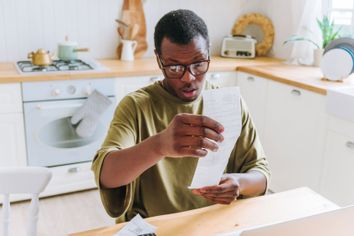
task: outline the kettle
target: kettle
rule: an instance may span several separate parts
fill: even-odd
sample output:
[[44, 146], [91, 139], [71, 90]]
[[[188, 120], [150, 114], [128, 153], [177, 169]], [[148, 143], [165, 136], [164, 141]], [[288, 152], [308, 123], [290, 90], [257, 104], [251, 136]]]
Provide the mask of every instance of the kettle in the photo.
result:
[[30, 52], [28, 55], [28, 59], [31, 59], [33, 65], [42, 66], [48, 66], [52, 64], [52, 55], [50, 55], [49, 51], [45, 51], [44, 49], [38, 49], [37, 52]]

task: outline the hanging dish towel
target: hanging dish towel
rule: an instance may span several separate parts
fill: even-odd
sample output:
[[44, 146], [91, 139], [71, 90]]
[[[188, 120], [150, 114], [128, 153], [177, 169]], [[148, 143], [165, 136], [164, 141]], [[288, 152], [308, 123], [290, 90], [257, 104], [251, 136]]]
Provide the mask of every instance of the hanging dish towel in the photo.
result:
[[102, 114], [112, 103], [110, 99], [98, 91], [94, 90], [91, 95], [90, 95], [82, 106], [75, 112], [71, 118], [71, 123], [74, 125], [80, 122], [76, 128], [76, 132], [80, 137], [85, 138], [89, 137], [93, 135], [96, 129], [99, 118]]

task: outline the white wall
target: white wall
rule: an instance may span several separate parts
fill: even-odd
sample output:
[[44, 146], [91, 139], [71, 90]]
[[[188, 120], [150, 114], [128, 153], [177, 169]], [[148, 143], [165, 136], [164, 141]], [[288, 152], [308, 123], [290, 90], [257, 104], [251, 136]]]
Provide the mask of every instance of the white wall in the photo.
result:
[[[118, 42], [115, 19], [120, 16], [122, 4], [122, 0], [25, 0], [0, 0], [0, 61], [13, 61], [22, 59], [26, 59], [28, 52], [41, 48], [47, 49], [52, 52], [56, 51], [57, 43], [64, 40], [65, 35], [69, 35], [69, 38], [78, 42], [80, 46], [89, 47], [91, 51], [89, 55], [96, 58], [115, 58], [115, 49]], [[219, 53], [221, 41], [224, 35], [229, 34], [234, 22], [240, 14], [240, 0], [213, 0], [209, 1], [201, 0], [146, 0], [144, 4], [145, 15], [147, 26], [147, 38], [149, 46], [146, 56], [153, 56], [153, 29], [158, 19], [167, 12], [174, 9], [183, 8], [194, 10], [198, 14], [205, 20], [209, 28], [212, 46], [212, 52], [215, 54]]]
[[[87, 54], [80, 54], [96, 58], [115, 58], [115, 49], [119, 39], [116, 30], [117, 25], [114, 20], [120, 16], [122, 0], [0, 0], [0, 61], [13, 61], [26, 59], [28, 52], [43, 48], [54, 52], [57, 47], [57, 43], [63, 40], [66, 34], [72, 40], [77, 41], [81, 47], [89, 47], [91, 51]], [[168, 11], [180, 8], [192, 9], [205, 20], [208, 26], [212, 45], [212, 54], [219, 54], [222, 38], [230, 32], [235, 21], [240, 15], [249, 12], [260, 12], [270, 17], [275, 25], [276, 35], [274, 50], [274, 56], [286, 57], [291, 49], [282, 46], [282, 41], [294, 33], [292, 28], [298, 10], [291, 6], [290, 2], [297, 2], [293, 0], [289, 1], [278, 0], [162, 0], [145, 0], [144, 7], [147, 26], [147, 39], [149, 47], [146, 57], [153, 56], [153, 30], [158, 19]], [[298, 0], [300, 5], [306, 0]]]

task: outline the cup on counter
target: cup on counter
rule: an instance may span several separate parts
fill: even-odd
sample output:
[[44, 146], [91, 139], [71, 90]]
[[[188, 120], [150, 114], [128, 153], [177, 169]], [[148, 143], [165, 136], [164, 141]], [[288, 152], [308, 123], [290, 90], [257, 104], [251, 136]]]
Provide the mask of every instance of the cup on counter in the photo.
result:
[[121, 59], [123, 61], [134, 61], [134, 53], [137, 46], [137, 41], [131, 40], [121, 40], [122, 44]]

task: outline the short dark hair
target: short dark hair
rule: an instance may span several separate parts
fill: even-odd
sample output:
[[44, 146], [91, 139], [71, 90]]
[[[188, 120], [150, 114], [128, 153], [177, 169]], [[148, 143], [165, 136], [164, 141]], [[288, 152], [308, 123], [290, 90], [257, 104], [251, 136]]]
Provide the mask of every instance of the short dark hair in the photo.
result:
[[206, 25], [202, 18], [201, 18], [192, 11], [184, 9], [180, 9], [178, 10], [172, 11], [164, 15], [158, 22], [155, 27], [154, 38], [155, 48], [158, 54], [162, 53], [161, 52], [161, 44], [164, 37], [166, 37], [172, 42], [178, 44], [185, 45], [189, 43], [196, 37], [200, 35], [205, 39], [208, 47], [209, 47], [209, 39], [208, 30]]

